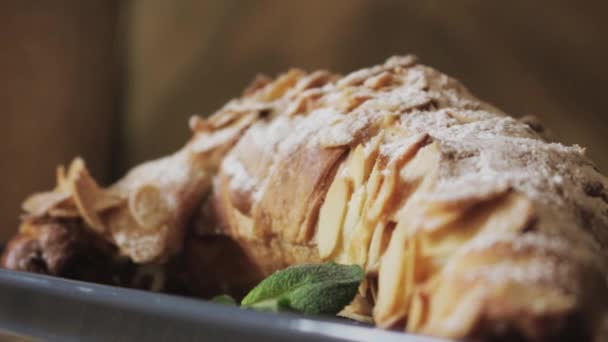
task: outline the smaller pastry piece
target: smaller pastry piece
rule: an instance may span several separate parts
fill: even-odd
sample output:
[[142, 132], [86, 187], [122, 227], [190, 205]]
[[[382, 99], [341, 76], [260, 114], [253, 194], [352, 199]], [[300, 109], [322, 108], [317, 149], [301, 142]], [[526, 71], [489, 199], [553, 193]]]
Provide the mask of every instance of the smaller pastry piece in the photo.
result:
[[244, 129], [258, 117], [258, 111], [237, 114], [232, 120], [219, 126], [195, 117], [190, 122], [195, 135], [184, 148], [170, 156], [138, 166], [115, 184], [107, 188], [100, 187], [90, 175], [82, 159], [78, 158], [73, 161], [66, 172], [62, 166], [57, 169], [57, 187], [52, 191], [33, 195], [24, 202], [23, 208], [30, 226], [36, 226], [40, 220], [61, 225], [67, 220], [81, 219], [83, 228], [88, 230], [117, 247], [120, 254], [127, 256], [136, 263], [163, 262], [180, 251], [187, 224], [196, 208], [211, 186], [211, 180], [224, 153], [233, 145]]
[[115, 247], [99, 238], [85, 226], [81, 219], [27, 219], [22, 223], [19, 233], [13, 237], [6, 247], [0, 263], [3, 267], [15, 270], [63, 277], [80, 280], [106, 284], [133, 287], [132, 278], [136, 271], [137, 266], [125, 259], [115, 257]]

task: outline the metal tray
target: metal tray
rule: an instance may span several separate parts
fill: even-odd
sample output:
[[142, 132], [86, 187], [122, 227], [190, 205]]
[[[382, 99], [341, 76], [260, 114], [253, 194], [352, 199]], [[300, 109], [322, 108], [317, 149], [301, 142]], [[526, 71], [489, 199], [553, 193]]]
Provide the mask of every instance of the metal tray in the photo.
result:
[[102, 285], [0, 269], [0, 329], [12, 334], [48, 341], [259, 341], [401, 341], [440, 342], [436, 339], [382, 330], [332, 318], [328, 319], [290, 314], [276, 314], [251, 311], [195, 299]]

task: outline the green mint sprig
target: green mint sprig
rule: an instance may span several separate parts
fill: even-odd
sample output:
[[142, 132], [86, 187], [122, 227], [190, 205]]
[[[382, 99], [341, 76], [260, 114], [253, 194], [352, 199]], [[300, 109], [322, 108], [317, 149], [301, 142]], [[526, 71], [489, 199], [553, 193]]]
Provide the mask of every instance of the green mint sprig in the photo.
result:
[[249, 293], [241, 302], [241, 306], [256, 309], [274, 311], [294, 311], [309, 314], [336, 314], [352, 301], [356, 295], [360, 284], [364, 277], [361, 267], [354, 265], [341, 265], [333, 263], [325, 263], [323, 264], [309, 264], [292, 266], [276, 272], [264, 280]]
[[[334, 263], [325, 263], [323, 264], [306, 264], [292, 266], [274, 273], [265, 279], [246, 295], [241, 303], [241, 307], [265, 311], [279, 312], [288, 311], [314, 315], [324, 314], [333, 316], [339, 312], [353, 300], [364, 277], [364, 273], [359, 265], [342, 265]], [[219, 296], [214, 298], [214, 302], [231, 303], [226, 301], [226, 297], [233, 299], [228, 296]]]

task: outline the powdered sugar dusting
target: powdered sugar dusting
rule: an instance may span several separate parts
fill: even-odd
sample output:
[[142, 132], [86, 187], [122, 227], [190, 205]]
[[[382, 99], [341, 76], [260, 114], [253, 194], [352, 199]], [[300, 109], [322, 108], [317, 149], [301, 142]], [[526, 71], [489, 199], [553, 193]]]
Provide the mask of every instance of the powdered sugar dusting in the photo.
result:
[[256, 183], [254, 179], [250, 175], [241, 162], [232, 155], [228, 155], [223, 161], [222, 168], [226, 175], [230, 176], [230, 186], [232, 190], [237, 191], [250, 192], [254, 191]]

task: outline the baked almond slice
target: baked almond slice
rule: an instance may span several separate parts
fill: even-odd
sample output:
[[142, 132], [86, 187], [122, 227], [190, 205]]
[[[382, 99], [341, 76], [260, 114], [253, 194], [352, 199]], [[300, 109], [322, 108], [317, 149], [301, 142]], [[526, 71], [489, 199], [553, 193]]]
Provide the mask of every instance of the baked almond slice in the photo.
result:
[[354, 240], [353, 242], [354, 235], [361, 220], [363, 219], [365, 203], [367, 196], [365, 187], [361, 187], [356, 189], [349, 200], [340, 238], [342, 248], [336, 256], [336, 260], [347, 263], [354, 261], [353, 254], [353, 248], [358, 249], [353, 246]]
[[275, 81], [269, 84], [265, 87], [264, 96], [264, 100], [268, 101], [272, 101], [282, 96], [302, 78], [305, 74], [302, 70], [296, 69], [291, 69], [286, 73], [282, 75]]
[[[125, 201], [122, 197], [105, 190], [101, 189], [97, 198], [94, 204], [94, 210], [100, 214], [106, 211], [117, 207], [123, 204]], [[49, 209], [47, 213], [50, 217], [65, 218], [73, 218], [78, 217], [81, 215], [71, 196], [65, 200], [58, 203]]]
[[324, 202], [320, 210], [317, 231], [317, 244], [320, 258], [326, 259], [331, 256], [339, 242], [348, 201], [352, 192], [352, 187], [349, 181], [343, 177], [336, 177], [329, 188]]
[[403, 167], [400, 173], [402, 180], [412, 188], [397, 215], [398, 221], [380, 265], [378, 279], [378, 298], [374, 313], [375, 320], [380, 326], [389, 327], [401, 320], [405, 319], [415, 284], [409, 282], [417, 280], [414, 271], [424, 275], [424, 270], [420, 270], [420, 265], [415, 265], [419, 270], [408, 270], [408, 264], [414, 259], [420, 261], [420, 243], [414, 235], [422, 229], [422, 213], [428, 205], [426, 201], [427, 195], [434, 186], [439, 158], [439, 147], [434, 143], [421, 148], [416, 154], [416, 156]]
[[365, 270], [369, 274], [377, 274], [379, 267], [381, 258], [385, 251], [389, 241], [392, 233], [392, 229], [394, 229], [394, 223], [381, 221], [373, 228], [373, 234], [370, 241], [369, 245], [369, 249], [367, 253], [367, 257]]
[[29, 197], [24, 201], [22, 205], [22, 209], [29, 215], [36, 217], [42, 216], [50, 211], [62, 203], [71, 198], [71, 194], [64, 192], [47, 192], [43, 193], [35, 194]]
[[348, 171], [351, 179], [353, 180], [355, 189], [362, 186], [367, 177], [365, 154], [364, 150], [363, 145], [359, 144], [351, 153], [349, 157], [348, 167]]
[[388, 148], [384, 149], [390, 151], [391, 156], [386, 166], [381, 172], [381, 186], [376, 192], [374, 188], [370, 190], [370, 198], [368, 202], [367, 219], [375, 223], [386, 210], [389, 203], [391, 203], [397, 187], [401, 184], [399, 178], [399, 173], [404, 164], [414, 157], [418, 151], [425, 143], [428, 137], [426, 134], [419, 134], [414, 136], [405, 138], [398, 143], [389, 143]]
[[88, 172], [84, 168], [76, 172], [77, 172], [74, 176], [72, 184], [71, 193], [75, 204], [87, 225], [97, 233], [104, 233], [107, 227], [98, 214], [95, 208], [95, 204], [100, 195], [100, 190], [95, 181], [89, 176]]
[[149, 184], [143, 184], [131, 192], [128, 199], [128, 204], [129, 210], [136, 223], [144, 229], [153, 229], [166, 223], [170, 220], [171, 214], [170, 210], [157, 185]]
[[383, 173], [382, 182], [380, 188], [375, 196], [369, 200], [366, 212], [366, 219], [372, 222], [376, 222], [385, 211], [398, 185], [398, 173], [396, 164], [390, 164]]
[[[46, 192], [32, 195], [25, 200], [22, 205], [22, 209], [31, 217], [41, 217], [47, 215], [51, 217], [57, 217], [72, 218], [81, 216], [80, 209], [76, 202], [76, 197], [79, 197], [80, 205], [82, 207], [82, 196], [88, 196], [90, 202], [87, 210], [98, 213], [118, 206], [124, 201], [119, 195], [107, 190], [101, 189], [90, 175], [82, 159], [77, 157], [71, 164], [67, 175], [64, 166], [57, 167], [57, 185], [53, 191]], [[87, 191], [87, 195], [82, 193]]]
[[371, 248], [371, 244], [372, 238], [376, 230], [384, 231], [385, 222], [379, 222], [375, 224], [363, 218], [360, 223], [354, 238], [353, 239], [354, 244], [351, 244], [351, 260], [362, 267], [366, 273], [370, 273], [366, 266], [369, 264], [369, 252]]
[[378, 298], [374, 311], [374, 318], [377, 324], [382, 327], [393, 327], [404, 319], [407, 315], [408, 310], [411, 303], [411, 297], [416, 285], [418, 274], [419, 245], [415, 238], [409, 238], [404, 234], [405, 230], [397, 228], [390, 242], [393, 248], [389, 248], [383, 258], [380, 270], [380, 274], [378, 292]]

